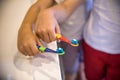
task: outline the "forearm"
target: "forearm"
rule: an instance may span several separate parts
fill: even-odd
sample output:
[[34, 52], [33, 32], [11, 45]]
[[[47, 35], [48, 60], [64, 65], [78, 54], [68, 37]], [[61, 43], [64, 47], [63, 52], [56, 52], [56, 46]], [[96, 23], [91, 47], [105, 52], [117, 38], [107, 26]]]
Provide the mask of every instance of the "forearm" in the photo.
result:
[[53, 4], [53, 0], [39, 0], [34, 4], [32, 5], [25, 16], [20, 28], [18, 32], [18, 39], [17, 44], [19, 51], [23, 53], [24, 55], [29, 56], [33, 56], [39, 53], [40, 53], [37, 47], [36, 46], [37, 43], [39, 45], [42, 46], [42, 44], [37, 36], [33, 34], [35, 33], [32, 32], [32, 25], [36, 23], [38, 14], [43, 11], [40, 10], [42, 10], [49, 7]]
[[69, 17], [72, 13], [73, 11], [74, 13], [74, 10], [84, 1], [82, 0], [66, 0], [62, 3], [57, 5], [50, 8], [49, 7], [49, 11], [51, 11], [59, 23], [63, 22], [63, 21]]
[[23, 20], [21, 28], [23, 25], [23, 27], [27, 27], [31, 29], [32, 27], [31, 28], [32, 25], [35, 21], [39, 12], [40, 11], [53, 5], [54, 1], [53, 3], [53, 0], [39, 0], [34, 4], [32, 5], [25, 16], [24, 20]]

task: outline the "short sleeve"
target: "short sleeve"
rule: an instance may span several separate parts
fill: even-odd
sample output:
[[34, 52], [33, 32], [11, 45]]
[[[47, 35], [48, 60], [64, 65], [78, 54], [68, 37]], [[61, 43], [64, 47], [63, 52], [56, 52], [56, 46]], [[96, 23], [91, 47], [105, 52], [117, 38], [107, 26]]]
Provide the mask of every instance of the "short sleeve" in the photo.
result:
[[64, 1], [65, 0], [54, 0], [57, 2], [55, 3], [60, 3]]

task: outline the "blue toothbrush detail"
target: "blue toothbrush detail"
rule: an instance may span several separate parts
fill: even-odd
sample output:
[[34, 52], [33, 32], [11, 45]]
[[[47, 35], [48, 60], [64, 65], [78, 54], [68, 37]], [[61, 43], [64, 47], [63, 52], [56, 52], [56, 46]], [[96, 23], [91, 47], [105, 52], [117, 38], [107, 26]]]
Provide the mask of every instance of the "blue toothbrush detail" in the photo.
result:
[[61, 48], [57, 48], [56, 51], [49, 48], [46, 48], [42, 46], [37, 45], [38, 50], [42, 52], [48, 52], [57, 53], [59, 55], [63, 55], [65, 53], [63, 49]]

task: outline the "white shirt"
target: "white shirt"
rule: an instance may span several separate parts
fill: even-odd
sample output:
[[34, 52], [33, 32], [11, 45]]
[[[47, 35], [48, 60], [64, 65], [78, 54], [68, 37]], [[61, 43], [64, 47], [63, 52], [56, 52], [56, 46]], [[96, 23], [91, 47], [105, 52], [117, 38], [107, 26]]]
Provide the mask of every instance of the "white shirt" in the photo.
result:
[[[71, 39], [75, 39], [80, 40], [82, 37], [82, 33], [84, 25], [86, 21], [86, 19], [88, 12], [86, 10], [86, 2], [83, 3], [83, 4], [78, 7], [75, 11], [67, 20], [68, 21], [66, 21], [62, 24], [60, 24], [61, 34], [65, 36], [67, 38], [71, 40]], [[56, 0], [57, 3], [59, 3], [65, 0]]]
[[84, 29], [84, 38], [87, 43], [92, 47], [98, 50], [106, 52], [110, 54], [120, 54], [120, 0], [94, 0], [94, 4], [93, 7], [89, 21], [87, 25]]

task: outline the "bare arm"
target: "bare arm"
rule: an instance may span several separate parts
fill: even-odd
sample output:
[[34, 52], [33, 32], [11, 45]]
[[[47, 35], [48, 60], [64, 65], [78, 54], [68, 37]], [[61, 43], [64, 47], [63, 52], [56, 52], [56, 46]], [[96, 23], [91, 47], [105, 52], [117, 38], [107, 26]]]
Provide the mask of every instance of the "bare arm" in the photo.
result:
[[36, 46], [36, 44], [42, 45], [39, 40], [37, 36], [33, 34], [32, 30], [32, 26], [35, 22], [39, 12], [42, 10], [47, 8], [53, 5], [53, 0], [39, 0], [34, 4], [32, 5], [25, 16], [25, 17], [22, 23], [18, 32], [18, 39], [17, 44], [18, 42], [18, 48], [20, 52], [21, 52], [25, 55], [32, 56], [38, 54], [39, 52]]
[[65, 0], [63, 3], [59, 4], [44, 10], [40, 12], [37, 18], [37, 20], [35, 26], [35, 31], [38, 37], [47, 42], [50, 42], [56, 40], [56, 33], [60, 33], [59, 24], [57, 23], [60, 23], [66, 20], [72, 13], [82, 2], [82, 0]]
[[[34, 23], [39, 12], [40, 11], [49, 7], [51, 7], [53, 4], [55, 2], [53, 0], [38, 0], [36, 3], [31, 6], [27, 13], [23, 21], [21, 27], [23, 27], [22, 25], [26, 24], [26, 25], [29, 24], [32, 25]], [[31, 26], [27, 26], [31, 28]], [[24, 27], [25, 27], [25, 26]]]

